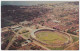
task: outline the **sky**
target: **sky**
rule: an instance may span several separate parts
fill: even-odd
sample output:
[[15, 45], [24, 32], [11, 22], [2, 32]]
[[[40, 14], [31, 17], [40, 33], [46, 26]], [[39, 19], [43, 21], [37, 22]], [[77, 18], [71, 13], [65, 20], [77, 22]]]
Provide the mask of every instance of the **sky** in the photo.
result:
[[40, 4], [44, 4], [55, 3], [60, 3], [65, 1], [57, 1], [59, 2], [55, 1], [51, 2], [53, 1], [3, 1], [2, 0], [1, 5], [19, 5], [28, 6]]

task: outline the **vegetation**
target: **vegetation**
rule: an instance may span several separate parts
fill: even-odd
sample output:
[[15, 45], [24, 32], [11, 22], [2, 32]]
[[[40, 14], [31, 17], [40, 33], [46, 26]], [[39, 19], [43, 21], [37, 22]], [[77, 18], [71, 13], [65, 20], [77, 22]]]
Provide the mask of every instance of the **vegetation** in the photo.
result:
[[3, 29], [3, 27], [15, 25], [16, 24], [9, 23], [11, 22], [3, 21], [2, 22], [1, 26]]
[[67, 33], [70, 33], [76, 35], [77, 33], [73, 31], [68, 30]]
[[73, 42], [75, 42], [79, 40], [79, 38], [74, 36], [72, 36]]
[[72, 25], [72, 23], [71, 22], [67, 22], [66, 25], [69, 26], [67, 25]]
[[29, 32], [23, 36], [28, 37], [30, 36], [30, 32]]
[[32, 24], [28, 23], [29, 28]]
[[51, 20], [52, 19], [47, 19], [47, 22]]
[[63, 42], [67, 40], [67, 38], [61, 35], [58, 35], [61, 33], [57, 32], [45, 31], [47, 32], [43, 31], [41, 33], [40, 31], [37, 35], [36, 33], [36, 36], [39, 40], [49, 44], [53, 44], [53, 42], [56, 43], [58, 42], [56, 41]]
[[30, 32], [28, 30], [24, 30], [22, 33]]

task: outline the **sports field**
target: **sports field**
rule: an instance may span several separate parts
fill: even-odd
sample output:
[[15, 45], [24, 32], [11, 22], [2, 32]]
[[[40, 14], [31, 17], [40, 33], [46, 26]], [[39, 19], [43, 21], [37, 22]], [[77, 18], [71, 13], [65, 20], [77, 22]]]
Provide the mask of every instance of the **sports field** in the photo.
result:
[[60, 42], [60, 44], [65, 42], [66, 40], [67, 42], [67, 37], [63, 36], [64, 35], [58, 32], [46, 31], [41, 31], [36, 33], [35, 34], [37, 39], [45, 43], [50, 44], [54, 44], [52, 43], [57, 44], [59, 44]]

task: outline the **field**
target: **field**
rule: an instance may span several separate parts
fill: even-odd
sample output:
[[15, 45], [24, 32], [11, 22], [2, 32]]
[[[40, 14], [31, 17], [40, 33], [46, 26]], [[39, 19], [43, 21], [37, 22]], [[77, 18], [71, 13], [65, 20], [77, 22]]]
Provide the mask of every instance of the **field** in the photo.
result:
[[37, 39], [38, 39], [43, 42], [48, 44], [52, 44], [55, 43], [53, 44], [65, 43], [63, 42], [67, 41], [67, 37], [64, 37], [61, 33], [57, 32], [47, 31], [42, 31], [38, 32], [35, 34]]
[[25, 37], [29, 38], [30, 34], [30, 32], [29, 32], [23, 36], [25, 36]]
[[73, 42], [73, 43], [79, 40], [79, 38], [74, 36], [72, 36]]

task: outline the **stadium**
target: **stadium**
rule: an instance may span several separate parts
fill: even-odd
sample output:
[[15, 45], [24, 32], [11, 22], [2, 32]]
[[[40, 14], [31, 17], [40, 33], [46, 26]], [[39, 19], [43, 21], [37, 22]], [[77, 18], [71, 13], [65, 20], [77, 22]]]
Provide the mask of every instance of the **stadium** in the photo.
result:
[[71, 43], [72, 41], [72, 39], [70, 35], [63, 32], [58, 31], [54, 29], [36, 29], [38, 30], [34, 30], [31, 34], [31, 38], [36, 41], [43, 45], [50, 47], [60, 47], [65, 46]]

